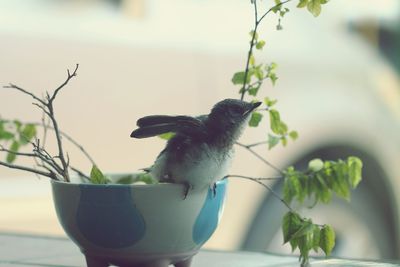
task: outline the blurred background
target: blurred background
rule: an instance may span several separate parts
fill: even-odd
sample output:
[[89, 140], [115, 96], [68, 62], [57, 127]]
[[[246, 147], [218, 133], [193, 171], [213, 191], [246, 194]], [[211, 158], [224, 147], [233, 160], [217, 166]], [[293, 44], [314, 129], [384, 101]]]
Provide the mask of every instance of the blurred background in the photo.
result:
[[[131, 172], [151, 165], [165, 142], [159, 139], [132, 140], [129, 136], [138, 118], [151, 114], [184, 114], [195, 115], [208, 113], [213, 104], [224, 98], [238, 97], [237, 90], [230, 82], [233, 73], [243, 69], [248, 48], [249, 32], [253, 26], [253, 10], [249, 0], [169, 0], [29, 0], [0, 0], [0, 85], [14, 83], [39, 95], [52, 90], [65, 80], [67, 68], [72, 69], [79, 62], [78, 76], [63, 89], [56, 101], [56, 114], [61, 128], [84, 146], [105, 173]], [[313, 211], [305, 210], [301, 212], [314, 217], [314, 222], [332, 224], [338, 233], [334, 256], [373, 259], [400, 258], [400, 250], [400, 2], [395, 0], [334, 0], [324, 6], [321, 16], [315, 19], [306, 10], [298, 10], [293, 2], [287, 6], [292, 10], [282, 21], [283, 31], [274, 30], [278, 20], [275, 14], [266, 19], [260, 30], [260, 37], [266, 40], [264, 51], [256, 55], [258, 61], [277, 62], [279, 79], [275, 88], [266, 82], [260, 94], [278, 98], [278, 107], [284, 120], [301, 135], [297, 142], [268, 151], [268, 147], [258, 147], [257, 151], [280, 168], [293, 164], [302, 168], [311, 158], [334, 159], [357, 155], [364, 161], [364, 181], [353, 194], [351, 203], [339, 200], [328, 206], [317, 206]], [[246, 181], [231, 180], [223, 219], [212, 239], [206, 244], [207, 248], [233, 250], [237, 249], [289, 253], [290, 249], [283, 245], [280, 224], [285, 207], [261, 187]], [[22, 233], [63, 236], [54, 211], [48, 179], [0, 167], [0, 232]], [[18, 119], [28, 122], [41, 120], [41, 114], [28, 96], [3, 88], [0, 92], [0, 117], [10, 119]], [[259, 176], [273, 176], [274, 172], [238, 146], [231, 173]], [[74, 165], [89, 173], [91, 165], [75, 146], [66, 143], [67, 150]], [[241, 141], [251, 143], [267, 139], [267, 125], [256, 129], [247, 129]], [[281, 183], [270, 184], [280, 191]], [[261, 3], [270, 6], [274, 2], [265, 0]]]

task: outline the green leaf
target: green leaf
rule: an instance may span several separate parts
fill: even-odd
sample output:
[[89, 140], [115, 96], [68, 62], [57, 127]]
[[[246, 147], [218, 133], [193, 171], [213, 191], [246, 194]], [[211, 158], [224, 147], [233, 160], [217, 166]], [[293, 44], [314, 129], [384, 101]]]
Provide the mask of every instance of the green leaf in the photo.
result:
[[313, 172], [317, 172], [323, 169], [324, 165], [323, 161], [321, 159], [317, 158], [318, 159], [314, 159], [310, 161], [308, 165], [308, 169]]
[[293, 253], [294, 251], [298, 246], [298, 239], [292, 239], [289, 241], [292, 251]]
[[315, 17], [319, 16], [321, 12], [321, 5], [320, 0], [310, 0], [307, 5], [307, 8], [310, 13]]
[[281, 136], [281, 141], [283, 146], [285, 147], [287, 145], [288, 141], [286, 137], [284, 135], [282, 138]]
[[265, 41], [263, 40], [261, 40], [257, 42], [256, 45], [256, 49], [261, 50], [262, 50], [265, 45]]
[[254, 73], [257, 79], [261, 81], [264, 77], [264, 73], [261, 67], [261, 66], [262, 65], [258, 66], [255, 68], [254, 69]]
[[279, 142], [281, 138], [270, 134], [268, 134], [268, 148], [269, 150], [276, 146], [278, 143], [279, 145]]
[[320, 241], [319, 245], [326, 255], [327, 256], [329, 256], [331, 253], [335, 245], [335, 233], [332, 227], [328, 225], [324, 225], [320, 232]]
[[26, 124], [23, 128], [21, 132], [20, 133], [20, 143], [24, 145], [28, 143], [32, 140], [33, 137], [35, 137], [37, 133], [36, 126], [32, 124]]
[[295, 173], [290, 173], [285, 175], [284, 182], [283, 194], [284, 200], [288, 203], [290, 203], [294, 197], [298, 197], [302, 190], [302, 187], [297, 172], [293, 172]]
[[[245, 72], [238, 72], [234, 74], [231, 80], [234, 85], [240, 85], [244, 83], [245, 76]], [[246, 85], [250, 80], [250, 75], [249, 74], [247, 78]]]
[[147, 184], [157, 184], [158, 182], [157, 180], [153, 178], [153, 176], [149, 173], [142, 173], [138, 175], [137, 176], [135, 181], [139, 181], [143, 182]]
[[278, 78], [275, 73], [270, 73], [269, 75], [269, 79], [270, 78], [273, 85], [275, 85]]
[[132, 184], [135, 180], [133, 175], [128, 175], [124, 176], [120, 178], [115, 182], [118, 184]]
[[302, 221], [300, 216], [297, 213], [290, 211], [284, 215], [282, 223], [283, 236], [284, 238], [284, 243], [286, 243], [293, 239], [293, 235], [300, 229], [302, 225]]
[[256, 32], [253, 31], [255, 30], [251, 30], [249, 33], [249, 34], [252, 38], [255, 33], [255, 37], [254, 40], [257, 41], [258, 39], [258, 33]]
[[275, 0], [275, 6], [270, 9], [275, 13], [276, 13], [280, 10], [282, 5], [281, 6], [281, 1], [279, 0]]
[[19, 131], [22, 126], [22, 123], [18, 120], [14, 120], [13, 122], [17, 130]]
[[298, 135], [299, 136], [297, 131], [293, 131], [289, 132], [289, 137], [294, 141], [298, 139]]
[[267, 70], [270, 71], [275, 70], [278, 66], [278, 64], [274, 62], [271, 62], [273, 63], [269, 63], [271, 64], [269, 65]]
[[321, 174], [316, 174], [316, 179], [313, 179], [314, 183], [315, 186], [317, 190], [315, 193], [317, 200], [319, 199], [324, 203], [328, 203], [331, 201], [332, 195], [332, 194], [324, 180]]
[[312, 222], [313, 221], [308, 220], [306, 221], [304, 221], [299, 229], [293, 234], [291, 238], [294, 239], [296, 239], [306, 235], [312, 234], [314, 230], [314, 226]]
[[343, 198], [349, 201], [350, 199], [350, 187], [346, 175], [348, 172], [347, 164], [345, 164], [342, 160], [338, 160], [333, 166], [333, 170], [334, 178], [332, 182], [332, 188], [338, 196]]
[[273, 106], [277, 103], [277, 100], [276, 99], [272, 100], [270, 98], [266, 97], [264, 98], [264, 102], [268, 108], [272, 107]]
[[312, 242], [312, 247], [316, 253], [317, 251], [318, 253], [318, 249], [320, 245], [320, 229], [318, 225], [313, 225], [313, 228], [314, 226], [312, 237], [313, 235]]
[[1, 131], [0, 132], [0, 140], [10, 140], [14, 138], [14, 134], [5, 130]]
[[14, 162], [16, 158], [16, 154], [14, 153], [18, 152], [18, 151], [20, 147], [20, 143], [18, 141], [14, 140], [11, 145], [9, 149], [11, 152], [8, 153], [6, 157], [6, 162], [8, 163], [12, 163]]
[[298, 5], [296, 6], [299, 8], [303, 8], [307, 6], [309, 0], [300, 0]]
[[270, 109], [269, 111], [270, 119], [270, 127], [272, 131], [276, 134], [281, 135], [285, 135], [288, 129], [286, 124], [281, 121], [280, 119], [280, 115], [278, 111], [274, 109]]
[[255, 64], [255, 59], [253, 55], [254, 54], [251, 54], [249, 60], [249, 62], [250, 66], [254, 66]]
[[301, 260], [301, 266], [306, 266], [309, 259], [309, 252], [312, 247], [311, 248], [312, 243], [311, 245], [312, 240], [310, 240], [310, 236], [308, 235], [304, 235], [298, 239], [298, 245], [300, 252], [300, 256], [299, 260]]
[[106, 176], [105, 177], [98, 167], [95, 165], [94, 164], [91, 170], [90, 177], [90, 181], [94, 184], [107, 184], [109, 181]]
[[257, 127], [262, 119], [263, 115], [261, 113], [257, 112], [252, 112], [251, 117], [249, 121], [249, 126], [252, 127]]
[[169, 140], [175, 136], [175, 133], [171, 132], [167, 132], [169, 133], [163, 133], [165, 134], [158, 135], [158, 137], [165, 140]]
[[270, 109], [269, 111], [270, 119], [270, 127], [274, 133], [280, 134], [280, 115], [278, 111], [274, 109]]
[[362, 166], [363, 166], [362, 162], [359, 158], [352, 156], [354, 157], [349, 157], [347, 160], [348, 169], [349, 171], [349, 177], [350, 183], [352, 187], [353, 188], [357, 187], [357, 186], [362, 179]]
[[250, 87], [248, 90], [249, 95], [254, 96], [256, 96], [261, 86], [261, 84], [258, 84], [258, 85], [254, 87]]

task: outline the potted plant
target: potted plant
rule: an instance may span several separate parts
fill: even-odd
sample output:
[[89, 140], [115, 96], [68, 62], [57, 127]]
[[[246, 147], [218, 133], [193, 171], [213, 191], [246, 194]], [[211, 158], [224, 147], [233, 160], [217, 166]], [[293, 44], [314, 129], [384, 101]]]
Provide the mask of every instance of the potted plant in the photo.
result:
[[[104, 175], [84, 148], [68, 135], [60, 129], [54, 110], [54, 101], [63, 88], [77, 75], [78, 64], [75, 69], [67, 72], [67, 79], [52, 92], [47, 92], [43, 99], [25, 89], [13, 84], [4, 87], [20, 92], [34, 99], [34, 103], [45, 115], [41, 123], [23, 123], [17, 120], [0, 119], [0, 139], [5, 144], [0, 147], [0, 151], [6, 153], [6, 161], [0, 161], [0, 165], [37, 174], [51, 179], [54, 201], [60, 222], [68, 235], [81, 249], [87, 259], [88, 266], [107, 266], [111, 264], [122, 266], [166, 266], [170, 264], [177, 266], [189, 266], [191, 258], [211, 235], [217, 226], [222, 209], [228, 178], [247, 179], [263, 186], [279, 199], [288, 209], [282, 223], [284, 242], [289, 242], [293, 250], [299, 248], [301, 265], [307, 265], [310, 250], [322, 249], [328, 256], [334, 245], [335, 234], [331, 226], [314, 224], [311, 219], [302, 217], [291, 205], [294, 200], [302, 203], [307, 199], [311, 199], [314, 205], [320, 202], [329, 203], [333, 193], [348, 200], [351, 188], [355, 188], [361, 180], [362, 161], [355, 157], [350, 157], [346, 160], [326, 161], [315, 159], [310, 162], [307, 170], [297, 170], [292, 167], [282, 170], [276, 167], [257, 153], [252, 147], [267, 144], [270, 150], [278, 144], [287, 145], [288, 141], [298, 139], [298, 132], [289, 129], [276, 108], [277, 101], [266, 97], [262, 98], [263, 106], [250, 111], [248, 125], [257, 128], [266, 113], [269, 120], [270, 133], [267, 140], [246, 145], [236, 141], [236, 145], [244, 148], [277, 172], [277, 177], [251, 177], [244, 175], [223, 174], [214, 187], [195, 188], [182, 198], [185, 185], [178, 183], [159, 183], [151, 174], [144, 172], [135, 174], [108, 176]], [[239, 99], [248, 103], [259, 102], [259, 93], [264, 81], [270, 80], [274, 85], [277, 79], [275, 63], [256, 63], [255, 51], [263, 49], [265, 42], [259, 37], [258, 28], [265, 17], [274, 13], [278, 15], [278, 30], [282, 29], [281, 20], [290, 11], [285, 5], [292, 0], [282, 1], [276, 0], [274, 5], [262, 12], [256, 0], [253, 0], [254, 14], [254, 26], [250, 34], [250, 45], [244, 70], [233, 74], [232, 83], [239, 86]], [[64, 140], [69, 140], [81, 150], [91, 162], [93, 166], [89, 174], [75, 168], [64, 150]], [[315, 17], [321, 12], [321, 5], [326, 4], [327, 0], [299, 0], [298, 8], [306, 7]], [[46, 149], [47, 131], [54, 131], [57, 147], [57, 155], [51, 155]], [[272, 190], [264, 181], [272, 179], [284, 179], [283, 196]], [[35, 167], [15, 164], [16, 157], [26, 157], [35, 160]], [[173, 140], [173, 133], [161, 134], [161, 138]], [[32, 146], [32, 152], [21, 152], [22, 146]], [[39, 128], [42, 134], [39, 139]]]

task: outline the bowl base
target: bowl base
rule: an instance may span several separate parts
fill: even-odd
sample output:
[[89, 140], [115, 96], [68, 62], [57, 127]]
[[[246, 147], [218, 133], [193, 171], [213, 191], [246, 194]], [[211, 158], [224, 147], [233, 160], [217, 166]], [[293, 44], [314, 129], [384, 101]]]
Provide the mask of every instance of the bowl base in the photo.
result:
[[161, 257], [160, 256], [150, 257], [146, 257], [145, 261], [142, 257], [132, 257], [129, 259], [124, 259], [104, 257], [85, 254], [86, 262], [88, 267], [109, 267], [110, 265], [122, 267], [167, 267], [171, 265], [178, 267], [190, 267], [194, 253], [189, 254], [191, 255], [173, 255]]

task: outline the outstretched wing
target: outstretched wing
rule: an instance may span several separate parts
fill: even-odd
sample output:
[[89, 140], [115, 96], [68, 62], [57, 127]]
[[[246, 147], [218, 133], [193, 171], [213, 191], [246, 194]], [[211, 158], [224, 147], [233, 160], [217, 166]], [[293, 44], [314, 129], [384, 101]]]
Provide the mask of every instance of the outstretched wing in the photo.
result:
[[131, 137], [140, 138], [145, 138], [159, 135], [165, 133], [171, 132], [178, 133], [188, 134], [196, 136], [196, 135], [201, 136], [206, 134], [206, 130], [204, 122], [204, 117], [195, 118], [188, 116], [177, 116], [155, 115], [147, 116], [142, 118], [137, 121], [137, 125], [139, 128], [135, 130], [131, 133]]

